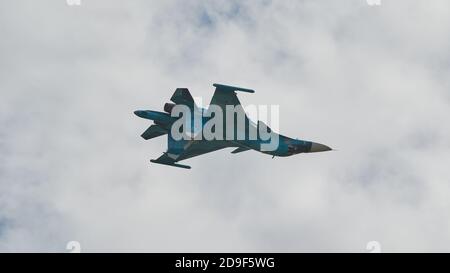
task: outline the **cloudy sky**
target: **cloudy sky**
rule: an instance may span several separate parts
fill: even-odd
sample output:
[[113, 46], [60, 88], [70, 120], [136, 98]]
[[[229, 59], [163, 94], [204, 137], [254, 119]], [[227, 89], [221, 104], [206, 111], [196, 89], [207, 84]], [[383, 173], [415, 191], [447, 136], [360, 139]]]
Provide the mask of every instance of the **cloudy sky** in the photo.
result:
[[[365, 0], [231, 1], [139, 1], [81, 0], [81, 6], [68, 6], [65, 0], [26, 1], [0, 0], [0, 251], [65, 251], [67, 241], [80, 241], [83, 251], [229, 251], [298, 252], [310, 251], [365, 252], [367, 241], [379, 241], [383, 251], [450, 251], [450, 3], [446, 0], [382, 0], [381, 6], [369, 6]], [[327, 144], [339, 151], [273, 159], [254, 151], [233, 155], [228, 149], [185, 161], [194, 168], [187, 170], [150, 164], [149, 159], [159, 157], [166, 148], [166, 137], [145, 141], [139, 136], [151, 123], [132, 115], [135, 109], [161, 110], [177, 87], [188, 87], [193, 95], [200, 97], [207, 103], [212, 95], [215, 82], [256, 89], [256, 94], [239, 94], [242, 104], [280, 104], [280, 131], [286, 135]]]

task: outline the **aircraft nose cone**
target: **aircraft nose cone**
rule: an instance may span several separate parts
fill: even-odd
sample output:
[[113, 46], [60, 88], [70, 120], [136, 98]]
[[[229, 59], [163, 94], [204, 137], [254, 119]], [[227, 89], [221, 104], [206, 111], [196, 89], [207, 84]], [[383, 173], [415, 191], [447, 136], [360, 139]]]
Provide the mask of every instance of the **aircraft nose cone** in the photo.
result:
[[138, 111], [134, 111], [134, 114], [139, 117], [144, 118], [145, 118], [146, 111], [140, 110], [136, 110]]
[[316, 143], [312, 142], [311, 148], [309, 152], [320, 152], [333, 150], [331, 148], [325, 145], [318, 143]]

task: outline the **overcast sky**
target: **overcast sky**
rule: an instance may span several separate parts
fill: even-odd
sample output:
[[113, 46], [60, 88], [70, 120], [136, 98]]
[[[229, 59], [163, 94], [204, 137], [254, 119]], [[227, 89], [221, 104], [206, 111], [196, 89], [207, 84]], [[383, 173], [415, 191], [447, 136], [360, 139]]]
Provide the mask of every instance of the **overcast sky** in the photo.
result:
[[[382, 251], [450, 251], [450, 1], [382, 0], [381, 6], [369, 6], [365, 0], [323, 1], [140, 1], [82, 0], [81, 6], [68, 6], [65, 0], [0, 0], [0, 251], [65, 251], [67, 241], [80, 241], [83, 251], [274, 251], [348, 251], [365, 252], [367, 241], [380, 241]], [[139, 135], [152, 123], [132, 115], [136, 109], [161, 110], [177, 87], [186, 87], [207, 104], [213, 93], [214, 82], [256, 89], [255, 94], [239, 93], [242, 104], [280, 104], [280, 131], [289, 136], [327, 144], [339, 151], [277, 158], [252, 151], [232, 155], [228, 149], [184, 161], [193, 168], [188, 170], [150, 164], [149, 159], [159, 157], [166, 148], [166, 136], [145, 142]]]

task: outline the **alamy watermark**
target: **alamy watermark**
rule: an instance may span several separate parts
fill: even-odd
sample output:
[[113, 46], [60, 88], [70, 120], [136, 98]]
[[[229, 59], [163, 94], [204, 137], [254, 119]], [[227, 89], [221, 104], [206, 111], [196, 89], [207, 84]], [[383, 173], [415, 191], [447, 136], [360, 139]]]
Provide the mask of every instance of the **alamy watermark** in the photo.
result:
[[70, 6], [81, 6], [82, 2], [81, 4], [81, 0], [66, 0], [66, 4]]
[[381, 253], [381, 244], [377, 241], [369, 241], [366, 245], [366, 250], [370, 251], [368, 252], [371, 253]]
[[380, 6], [381, 4], [381, 0], [366, 0], [367, 4], [370, 6]]
[[[223, 106], [215, 105], [210, 105], [207, 110], [201, 109], [193, 109], [185, 105], [177, 104], [171, 110], [170, 116], [178, 119], [171, 125], [171, 136], [175, 141], [186, 140], [206, 140], [211, 141], [215, 140], [240, 141], [260, 141], [262, 151], [273, 151], [277, 149], [279, 144], [279, 135], [273, 131], [279, 131], [279, 105], [249, 105], [244, 108], [242, 105], [227, 105]], [[259, 121], [255, 123], [248, 118], [247, 113], [259, 120], [270, 120], [270, 125], [273, 129], [269, 128], [264, 122]]]
[[81, 253], [81, 246], [80, 242], [76, 241], [69, 241], [66, 245], [66, 250], [69, 250], [69, 253]]

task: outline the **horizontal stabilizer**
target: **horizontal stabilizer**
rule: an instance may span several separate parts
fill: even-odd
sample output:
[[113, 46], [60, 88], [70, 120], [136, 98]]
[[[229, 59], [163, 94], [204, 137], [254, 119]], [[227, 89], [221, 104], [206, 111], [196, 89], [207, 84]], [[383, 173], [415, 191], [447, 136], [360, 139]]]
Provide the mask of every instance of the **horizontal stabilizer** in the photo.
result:
[[168, 133], [168, 131], [160, 126], [158, 125], [153, 125], [151, 126], [140, 136], [146, 140], [154, 138]]
[[242, 147], [240, 147], [236, 149], [231, 152], [232, 153], [234, 154], [250, 150], [250, 148]]
[[237, 87], [233, 86], [225, 85], [214, 83], [213, 86], [214, 86], [218, 89], [222, 91], [231, 91], [229, 92], [236, 91], [240, 91], [245, 92], [252, 93], [256, 92], [254, 90], [245, 88]]

